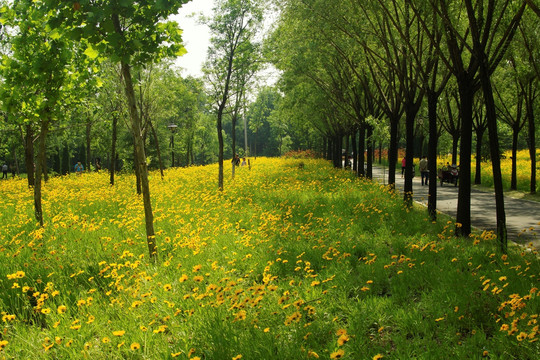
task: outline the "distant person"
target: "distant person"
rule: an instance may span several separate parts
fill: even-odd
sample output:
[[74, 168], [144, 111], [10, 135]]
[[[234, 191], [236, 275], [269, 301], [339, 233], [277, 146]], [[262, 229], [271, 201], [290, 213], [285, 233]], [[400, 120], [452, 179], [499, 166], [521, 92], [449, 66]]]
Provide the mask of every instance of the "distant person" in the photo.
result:
[[246, 166], [247, 166], [246, 158], [244, 156], [242, 162], [240, 166], [243, 166], [241, 167]]
[[240, 159], [238, 154], [237, 154], [233, 157], [232, 161], [231, 161], [234, 166], [239, 166], [240, 164]]
[[2, 179], [8, 179], [8, 168], [7, 164], [4, 164], [2, 167]]
[[75, 172], [79, 175], [83, 173], [84, 171], [84, 167], [80, 161], [78, 161], [74, 168]]
[[15, 178], [16, 174], [16, 169], [15, 165], [11, 164], [13, 165], [10, 165], [11, 173], [12, 173], [12, 177]]
[[406, 160], [404, 156], [401, 162], [401, 177], [403, 178], [404, 176], [406, 164]]
[[429, 172], [428, 169], [428, 163], [427, 159], [425, 155], [423, 155], [419, 163], [419, 168], [421, 175], [421, 185], [428, 185]]
[[99, 172], [101, 169], [101, 160], [98, 156], [98, 158], [96, 158], [95, 163], [95, 167], [97, 172]]

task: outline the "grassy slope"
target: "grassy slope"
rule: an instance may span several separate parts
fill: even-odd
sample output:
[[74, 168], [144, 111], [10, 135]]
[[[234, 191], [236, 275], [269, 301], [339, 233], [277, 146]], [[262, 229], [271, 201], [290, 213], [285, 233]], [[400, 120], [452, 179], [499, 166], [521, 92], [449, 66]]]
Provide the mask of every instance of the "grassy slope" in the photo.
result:
[[487, 358], [537, 358], [540, 352], [537, 340], [539, 304], [537, 291], [540, 266], [536, 255], [514, 248], [507, 258], [497, 253], [491, 234], [480, 234], [470, 239], [453, 238], [453, 223], [431, 223], [421, 211], [404, 209], [400, 198], [381, 186], [351, 178], [346, 172], [335, 170], [319, 160], [256, 159], [252, 170], [238, 168], [235, 181], [227, 177], [225, 192], [217, 193], [217, 166], [169, 170], [163, 182], [156, 173], [151, 180], [160, 257], [158, 265], [149, 264], [144, 237], [142, 202], [133, 192], [133, 177], [121, 176], [113, 189], [107, 185], [107, 174], [89, 174], [51, 179], [44, 192], [47, 223], [43, 230], [37, 230], [32, 220], [32, 198], [23, 181], [0, 181], [0, 189], [5, 196], [0, 204], [0, 310], [3, 315], [0, 358], [125, 358], [136, 359], [177, 358], [230, 359], [241, 354], [243, 359], [282, 359], [327, 358], [370, 359], [379, 354], [389, 359]]

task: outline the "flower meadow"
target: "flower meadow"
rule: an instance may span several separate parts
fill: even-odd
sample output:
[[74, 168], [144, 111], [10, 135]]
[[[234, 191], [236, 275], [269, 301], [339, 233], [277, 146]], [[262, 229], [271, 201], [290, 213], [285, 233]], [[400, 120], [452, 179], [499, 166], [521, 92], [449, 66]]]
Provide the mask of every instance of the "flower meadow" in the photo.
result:
[[404, 208], [401, 196], [382, 185], [353, 177], [349, 172], [334, 169], [322, 159], [251, 159], [251, 168], [237, 168], [234, 180], [227, 171], [224, 192], [217, 191], [217, 165], [169, 169], [162, 180], [158, 173], [151, 173], [151, 186], [159, 260], [150, 262], [145, 238], [142, 199], [136, 194], [134, 175], [119, 175], [114, 187], [108, 184], [108, 173], [90, 173], [53, 178], [43, 188], [45, 224], [42, 229], [34, 223], [32, 193], [23, 179], [0, 180], [0, 206], [0, 359], [445, 359], [449, 358], [488, 359], [537, 359], [540, 355], [538, 332], [540, 301], [538, 295], [540, 267], [536, 250], [513, 246], [506, 255], [499, 253], [492, 233], [480, 232], [466, 239], [454, 238], [454, 223], [441, 215], [436, 223], [429, 220], [423, 208]]
[[[529, 152], [528, 150], [518, 150], [516, 157], [516, 180], [517, 190], [527, 193], [530, 192], [531, 168], [531, 164]], [[501, 169], [503, 186], [505, 190], [509, 190], [511, 185], [512, 163], [512, 151], [505, 151], [501, 159]], [[493, 174], [491, 161], [481, 162], [481, 181], [483, 187], [493, 188]], [[441, 168], [447, 163], [451, 163], [451, 155], [438, 157], [438, 167]], [[536, 167], [536, 178], [540, 179], [540, 158], [537, 158]], [[475, 159], [472, 159], [471, 178], [474, 184], [475, 172]]]

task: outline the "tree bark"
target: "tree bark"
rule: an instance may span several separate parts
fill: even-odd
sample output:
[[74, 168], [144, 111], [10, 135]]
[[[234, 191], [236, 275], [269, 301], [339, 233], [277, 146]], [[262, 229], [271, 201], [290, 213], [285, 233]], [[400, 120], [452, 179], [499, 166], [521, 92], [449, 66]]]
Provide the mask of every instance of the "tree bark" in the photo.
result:
[[32, 127], [30, 124], [26, 124], [26, 130], [24, 139], [25, 149], [25, 162], [27, 175], [28, 185], [29, 187], [33, 187], [35, 184], [35, 177], [34, 154], [33, 137], [34, 135]]
[[366, 179], [372, 179], [373, 175], [373, 142], [372, 138], [373, 134], [373, 127], [369, 125], [367, 125], [366, 133], [367, 139], [367, 152], [366, 156], [367, 160]]
[[365, 124], [362, 120], [361, 123], [359, 132], [358, 153], [358, 176], [360, 177], [364, 177], [365, 175], [365, 170], [364, 166], [365, 160], [365, 151], [364, 153], [365, 145], [366, 132], [365, 125]]
[[86, 128], [86, 170], [89, 171], [91, 170], [91, 162], [92, 164], [91, 157], [91, 130], [92, 124], [89, 119], [88, 121], [87, 119]]
[[505, 210], [503, 189], [501, 167], [500, 169], [499, 143], [497, 129], [497, 120], [496, 109], [493, 95], [493, 91], [488, 70], [487, 59], [483, 53], [480, 62], [480, 78], [484, 95], [486, 110], [491, 155], [496, 205], [497, 232], [500, 248], [503, 253], [507, 253], [507, 234]]
[[513, 127], [512, 142], [512, 151], [511, 178], [511, 182], [510, 189], [513, 190], [517, 190], [517, 151], [519, 131], [522, 130], [517, 126], [520, 125], [516, 122]]
[[404, 187], [404, 201], [407, 207], [412, 207], [413, 191], [413, 187], [412, 183], [414, 175], [414, 131], [415, 119], [417, 111], [414, 104], [406, 104], [406, 156], [405, 154], [406, 161], [405, 174]]
[[389, 166], [388, 183], [391, 187], [395, 188], [395, 176], [396, 166], [398, 159], [398, 127], [399, 117], [390, 118], [390, 141], [388, 154]]
[[121, 67], [124, 80], [125, 91], [128, 102], [132, 131], [134, 139], [134, 146], [136, 154], [135, 161], [135, 167], [139, 170], [142, 190], [145, 218], [147, 242], [150, 258], [155, 261], [157, 260], [157, 248], [153, 223], [153, 214], [151, 202], [148, 174], [143, 138], [143, 133], [141, 127], [141, 120], [137, 110], [134, 90], [132, 81], [131, 72], [129, 64], [121, 62]]
[[35, 218], [39, 223], [42, 228], [43, 226], [42, 194], [42, 176], [44, 159], [46, 158], [46, 138], [48, 131], [48, 120], [42, 120], [39, 138], [38, 156], [37, 156], [35, 173], [34, 196], [34, 204]]
[[530, 189], [530, 194], [536, 194], [536, 157], [535, 130], [534, 107], [533, 101], [535, 97], [534, 94], [535, 90], [531, 82], [528, 87], [529, 89], [529, 93], [526, 97], [527, 116], [528, 126], [528, 143], [531, 166]]
[[476, 134], [476, 159], [475, 166], [475, 179], [474, 183], [478, 185], [482, 184], [481, 183], [481, 169], [482, 151], [483, 139], [484, 133], [486, 129], [484, 128], [477, 128], [475, 132]]
[[114, 185], [115, 174], [116, 168], [116, 153], [117, 131], [117, 127], [118, 117], [114, 114], [113, 113], [112, 132], [111, 156], [110, 173], [110, 185]]
[[428, 112], [429, 131], [428, 152], [428, 168], [429, 172], [428, 191], [428, 213], [431, 219], [435, 221], [437, 217], [436, 211], [437, 207], [437, 155], [438, 135], [439, 137], [437, 126], [437, 104], [439, 95], [437, 92], [428, 90], [427, 92]]
[[353, 154], [352, 169], [355, 172], [357, 172], [358, 168], [358, 153], [357, 142], [356, 138], [357, 134], [356, 128], [352, 133], [351, 136], [351, 145]]
[[224, 187], [224, 143], [222, 131], [222, 118], [223, 110], [219, 111], [218, 109], [217, 123], [218, 143], [219, 144], [218, 157], [219, 168], [218, 173], [218, 187], [219, 191], [223, 191]]
[[470, 196], [471, 188], [471, 159], [472, 137], [472, 122], [474, 87], [471, 81], [466, 74], [462, 74], [458, 79], [459, 94], [461, 102], [461, 110], [460, 112], [462, 121], [461, 132], [460, 160], [459, 165], [459, 183], [458, 200], [456, 222], [457, 220], [456, 231], [456, 235], [466, 237], [471, 233], [471, 217], [470, 206], [471, 200]]

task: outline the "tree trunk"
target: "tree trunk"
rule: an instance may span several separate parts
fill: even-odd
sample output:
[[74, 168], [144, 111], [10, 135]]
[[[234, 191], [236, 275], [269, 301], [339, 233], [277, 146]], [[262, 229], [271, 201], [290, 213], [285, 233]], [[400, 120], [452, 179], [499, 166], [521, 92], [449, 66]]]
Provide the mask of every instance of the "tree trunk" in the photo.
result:
[[114, 186], [114, 182], [116, 167], [116, 153], [117, 131], [117, 124], [118, 120], [117, 116], [113, 113], [112, 132], [111, 157], [110, 172], [110, 184]]
[[429, 191], [428, 200], [428, 213], [432, 221], [436, 221], [437, 195], [437, 150], [438, 144], [437, 113], [438, 93], [431, 91], [427, 91], [428, 112], [429, 130], [428, 153], [428, 164], [429, 178], [428, 193]]
[[87, 121], [86, 126], [86, 170], [89, 171], [91, 170], [91, 162], [92, 164], [91, 157], [91, 145], [90, 147], [91, 141], [91, 129], [92, 125], [90, 121]]
[[372, 139], [373, 133], [373, 127], [369, 125], [367, 125], [367, 156], [366, 154], [367, 161], [367, 165], [366, 178], [371, 179], [372, 179], [373, 162], [373, 143]]
[[348, 168], [349, 162], [348, 160], [350, 151], [349, 149], [350, 141], [350, 137], [348, 133], [345, 137], [345, 153], [343, 165], [346, 169], [347, 166]]
[[[121, 60], [121, 69], [124, 81], [124, 88], [128, 104], [132, 131], [134, 139], [134, 146], [136, 153], [135, 161], [136, 161], [135, 167], [140, 169], [141, 177], [141, 181], [143, 196], [147, 242], [150, 259], [156, 262], [157, 258], [157, 249], [153, 224], [153, 215], [151, 201], [147, 166], [143, 138], [142, 123], [141, 118], [137, 110], [135, 95], [132, 79], [130, 65]], [[118, 14], [112, 14], [112, 21], [116, 32], [123, 37], [123, 33]]]
[[519, 123], [521, 120], [515, 122], [513, 127], [512, 142], [512, 151], [511, 178], [511, 184], [510, 189], [513, 190], [517, 190], [517, 153], [518, 139], [520, 128]]
[[[231, 130], [232, 134], [231, 133], [232, 141], [232, 158], [235, 159], [236, 157], [236, 125], [237, 119], [236, 112], [237, 110], [235, 108], [235, 114], [233, 114], [232, 119], [232, 128]], [[232, 178], [234, 178], [235, 174], [236, 163], [234, 160], [232, 163]]]
[[480, 78], [483, 91], [487, 117], [489, 140], [490, 138], [490, 147], [495, 194], [496, 206], [497, 232], [500, 248], [503, 253], [507, 253], [507, 234], [505, 210], [501, 168], [500, 169], [499, 143], [497, 129], [497, 118], [492, 86], [488, 70], [488, 64], [485, 54], [481, 54], [480, 65]]
[[34, 204], [35, 218], [39, 223], [42, 228], [43, 226], [43, 221], [42, 198], [42, 176], [44, 159], [46, 158], [46, 138], [48, 130], [48, 120], [41, 120], [41, 126], [39, 140], [38, 154], [37, 156], [35, 173], [34, 196]]
[[35, 177], [34, 154], [33, 137], [34, 135], [32, 127], [29, 123], [26, 126], [25, 140], [24, 145], [25, 143], [25, 162], [27, 175], [28, 185], [29, 187], [33, 187], [35, 184]]
[[142, 193], [141, 180], [140, 167], [138, 166], [139, 162], [136, 146], [134, 142], [133, 147], [134, 169], [136, 177], [136, 190], [138, 195], [141, 195]]
[[528, 86], [529, 90], [528, 89], [529, 94], [526, 97], [527, 117], [528, 121], [528, 143], [531, 166], [530, 191], [531, 194], [536, 194], [536, 158], [535, 129], [535, 124], [534, 113], [533, 109], [535, 94], [534, 96], [535, 89], [534, 91], [532, 83]]
[[157, 261], [157, 249], [153, 221], [153, 214], [151, 202], [148, 174], [141, 124], [141, 120], [137, 110], [134, 90], [131, 75], [130, 66], [122, 61], [121, 66], [124, 81], [125, 91], [128, 102], [131, 121], [132, 132], [134, 137], [135, 161], [135, 168], [139, 170], [141, 183], [145, 216], [145, 220], [147, 241], [150, 259]]
[[471, 189], [471, 151], [472, 145], [473, 103], [474, 90], [472, 82], [466, 78], [467, 74], [458, 79], [458, 84], [461, 107], [460, 111], [462, 123], [459, 171], [459, 184], [457, 214], [456, 219], [457, 223], [455, 232], [457, 236], [468, 237], [471, 232], [471, 216], [470, 207], [471, 199], [470, 195]]
[[218, 157], [219, 168], [218, 173], [218, 187], [219, 191], [223, 191], [224, 187], [224, 143], [222, 131], [222, 116], [223, 110], [218, 111], [217, 121], [218, 143], [219, 144]]
[[366, 131], [364, 122], [362, 122], [360, 126], [359, 134], [358, 149], [358, 176], [361, 177], [365, 177], [365, 170], [364, 166], [365, 160], [365, 152], [364, 154], [365, 145]]
[[396, 166], [398, 159], [398, 125], [399, 119], [396, 115], [396, 117], [390, 119], [390, 140], [388, 154], [389, 168], [388, 179], [388, 183], [390, 187], [395, 187], [395, 174]]
[[480, 128], [476, 130], [476, 154], [475, 175], [475, 179], [474, 183], [478, 185], [482, 184], [481, 183], [481, 167], [482, 153], [483, 137], [485, 130], [485, 128]]
[[353, 154], [352, 169], [355, 173], [358, 169], [358, 153], [356, 135], [356, 129], [354, 129], [352, 134], [351, 137], [351, 145]]
[[404, 201], [407, 207], [412, 207], [413, 191], [413, 185], [412, 183], [414, 175], [414, 129], [416, 113], [417, 113], [416, 106], [413, 104], [406, 104], [406, 153], [405, 157], [406, 161], [405, 173], [404, 188]]
[[[458, 164], [457, 158], [458, 150], [458, 145], [460, 137], [461, 137], [459, 133], [456, 133], [452, 134], [452, 164]], [[472, 131], [472, 126], [471, 128], [471, 133]]]

